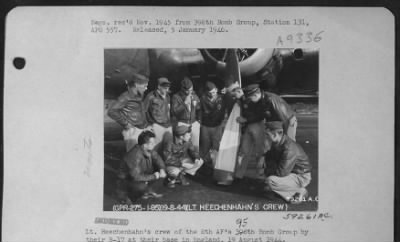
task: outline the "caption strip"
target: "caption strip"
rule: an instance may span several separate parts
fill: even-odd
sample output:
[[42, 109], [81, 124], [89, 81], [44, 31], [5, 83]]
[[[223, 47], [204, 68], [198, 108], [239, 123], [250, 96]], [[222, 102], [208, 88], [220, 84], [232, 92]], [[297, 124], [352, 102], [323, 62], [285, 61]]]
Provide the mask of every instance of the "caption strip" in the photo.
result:
[[[232, 228], [189, 228], [191, 227], [177, 228], [172, 230], [168, 229], [162, 229], [148, 228], [144, 229], [132, 228], [89, 228], [85, 229], [85, 241], [90, 242], [288, 242], [294, 239], [304, 239], [312, 233], [309, 229], [299, 228], [290, 229], [280, 228], [253, 228], [252, 223], [247, 216], [243, 218], [237, 218], [234, 222]], [[305, 220], [324, 221], [333, 217], [328, 213], [290, 213], [283, 216], [282, 219], [287, 220]], [[95, 218], [95, 224], [108, 224], [129, 227], [129, 220], [125, 219], [101, 218]]]
[[[236, 28], [250, 28], [255, 31], [267, 31], [269, 26], [277, 26], [281, 27], [292, 26], [302, 27], [301, 29], [309, 28], [310, 24], [308, 20], [303, 18], [293, 19], [265, 19], [261, 21], [249, 19], [139, 19], [122, 19], [106, 20], [92, 19], [90, 22], [90, 32], [94, 34], [106, 34], [131, 33], [153, 33], [172, 34], [176, 35], [183, 34], [220, 34], [241, 31]], [[314, 31], [309, 31], [297, 32], [278, 36], [276, 42], [276, 46], [282, 46], [288, 44], [296, 44], [317, 43], [322, 40], [323, 30]]]

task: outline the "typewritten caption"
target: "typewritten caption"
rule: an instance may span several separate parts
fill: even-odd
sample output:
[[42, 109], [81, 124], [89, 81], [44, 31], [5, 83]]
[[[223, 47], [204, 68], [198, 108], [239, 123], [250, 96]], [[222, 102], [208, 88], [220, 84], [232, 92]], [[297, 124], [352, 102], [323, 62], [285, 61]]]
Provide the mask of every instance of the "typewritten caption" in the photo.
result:
[[323, 38], [324, 30], [312, 31], [305, 30], [310, 26], [310, 22], [306, 19], [302, 18], [288, 19], [265, 19], [261, 20], [247, 19], [159, 19], [151, 19], [133, 18], [131, 19], [118, 19], [110, 20], [92, 19], [90, 22], [90, 32], [94, 34], [108, 34], [131, 33], [173, 34], [177, 35], [188, 34], [222, 34], [237, 31], [241, 31], [241, 28], [249, 28], [256, 31], [263, 31], [273, 26], [286, 27], [293, 26], [301, 27], [301, 31], [279, 35], [276, 38], [276, 45], [281, 46], [291, 44], [303, 44], [320, 42]]
[[[94, 219], [96, 224], [105, 224], [120, 225], [120, 228], [86, 228], [84, 232], [85, 237], [85, 241], [90, 242], [288, 242], [295, 238], [296, 240], [308, 237], [312, 232], [311, 230], [304, 228], [252, 228], [252, 221], [247, 217], [238, 218], [231, 222], [231, 228], [199, 228], [187, 227], [172, 229], [140, 228], [129, 228], [129, 221], [125, 219], [99, 218]], [[305, 220], [324, 221], [333, 217], [328, 213], [291, 213], [283, 215], [282, 219], [287, 220]]]

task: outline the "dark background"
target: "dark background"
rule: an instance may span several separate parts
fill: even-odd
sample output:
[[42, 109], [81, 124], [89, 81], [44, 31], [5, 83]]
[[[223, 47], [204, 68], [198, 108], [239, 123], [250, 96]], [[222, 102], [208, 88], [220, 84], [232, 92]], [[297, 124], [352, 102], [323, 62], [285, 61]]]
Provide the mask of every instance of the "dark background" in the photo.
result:
[[[0, 53], [2, 60], [0, 67], [2, 84], [4, 93], [4, 64], [4, 45], [5, 37], [4, 32], [7, 13], [13, 8], [17, 6], [63, 6], [78, 5], [85, 6], [108, 5], [112, 6], [125, 5], [142, 5], [171, 6], [262, 6], [367, 6], [386, 7], [394, 14], [396, 26], [396, 42], [395, 81], [395, 89], [396, 93], [395, 102], [395, 134], [394, 138], [395, 146], [395, 165], [394, 169], [395, 181], [395, 200], [393, 201], [395, 206], [394, 223], [394, 235], [395, 241], [400, 241], [399, 216], [400, 218], [399, 203], [399, 158], [400, 154], [399, 139], [400, 135], [399, 114], [399, 78], [398, 73], [400, 69], [398, 58], [399, 49], [400, 1], [392, 0], [385, 0], [381, 1], [377, 0], [313, 0], [309, 1], [301, 0], [271, 0], [267, 1], [233, 0], [226, 1], [218, 0], [203, 0], [199, 2], [180, 0], [125, 0], [57, 0], [53, 1], [49, 0], [2, 0], [0, 3], [0, 13], [2, 22], [0, 26], [0, 32], [1, 36], [0, 41]], [[3, 148], [4, 138], [3, 138], [0, 152], [3, 154]], [[0, 121], [3, 127], [3, 115]], [[0, 168], [3, 170], [3, 163], [1, 162]], [[3, 99], [1, 99], [1, 107], [3, 107]], [[3, 137], [3, 129], [1, 129], [1, 136]], [[1, 195], [3, 191], [3, 187], [1, 185]]]

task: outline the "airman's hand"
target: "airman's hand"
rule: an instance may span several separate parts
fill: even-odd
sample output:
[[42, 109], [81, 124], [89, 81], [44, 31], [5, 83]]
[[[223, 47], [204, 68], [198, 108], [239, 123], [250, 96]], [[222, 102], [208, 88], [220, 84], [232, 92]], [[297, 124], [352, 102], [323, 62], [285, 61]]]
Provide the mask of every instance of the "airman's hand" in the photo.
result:
[[247, 122], [247, 119], [241, 116], [239, 116], [236, 120], [238, 123], [243, 124]]
[[203, 160], [200, 158], [195, 160], [195, 164], [199, 165], [203, 163]]
[[129, 130], [130, 129], [134, 127], [129, 123], [125, 126], [125, 130]]
[[190, 95], [186, 96], [186, 97], [184, 101], [185, 105], [191, 105], [191, 99], [192, 101], [191, 95]]
[[164, 169], [161, 169], [160, 172], [160, 178], [165, 178], [166, 177], [166, 173]]

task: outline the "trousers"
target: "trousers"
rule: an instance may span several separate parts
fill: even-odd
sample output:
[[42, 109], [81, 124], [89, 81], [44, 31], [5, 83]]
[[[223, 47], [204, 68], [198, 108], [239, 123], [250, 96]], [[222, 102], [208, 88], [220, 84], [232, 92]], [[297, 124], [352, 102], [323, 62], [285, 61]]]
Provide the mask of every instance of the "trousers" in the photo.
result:
[[172, 126], [171, 126], [167, 128], [156, 123], [155, 122], [152, 126], [152, 129], [156, 137], [155, 136], [155, 141], [156, 145], [160, 143], [164, 138], [164, 136], [168, 134], [168, 135], [172, 135]]
[[282, 177], [276, 176], [270, 176], [266, 178], [265, 182], [271, 189], [273, 191], [278, 194], [287, 201], [291, 201], [290, 200], [296, 193], [300, 192], [310, 183], [311, 179], [311, 174], [309, 173], [299, 174], [291, 173], [287, 176]]
[[178, 177], [178, 175], [182, 172], [189, 174], [193, 176], [194, 176], [199, 168], [203, 165], [203, 161], [201, 160], [198, 162], [193, 162], [192, 159], [188, 158], [186, 158], [182, 160], [182, 165], [181, 167], [171, 166], [167, 166], [166, 169], [167, 174], [172, 177]]
[[243, 177], [247, 169], [247, 167], [250, 161], [257, 162], [262, 155], [266, 152], [266, 147], [267, 141], [265, 133], [265, 126], [263, 121], [254, 123], [248, 124], [243, 133], [241, 138], [241, 142], [239, 151], [239, 155], [236, 167], [235, 177], [239, 178]]
[[142, 129], [135, 127], [131, 127], [133, 128], [125, 129], [122, 132], [122, 133], [126, 146], [126, 151], [128, 151], [135, 146], [138, 142], [138, 136], [146, 129]]
[[221, 125], [214, 127], [209, 127], [202, 125], [200, 129], [200, 156], [206, 161], [211, 162], [210, 151], [212, 150], [216, 150], [216, 152], [219, 148], [220, 143], [222, 135], [222, 127]]
[[145, 182], [141, 181], [135, 181], [127, 179], [121, 179], [121, 178], [117, 180], [116, 185], [116, 194], [118, 199], [121, 200], [125, 199], [128, 197], [134, 198], [134, 200], [141, 197], [144, 193], [153, 192], [154, 192], [153, 187], [157, 184], [163, 181], [161, 180], [163, 179], [157, 179], [159, 180]]

